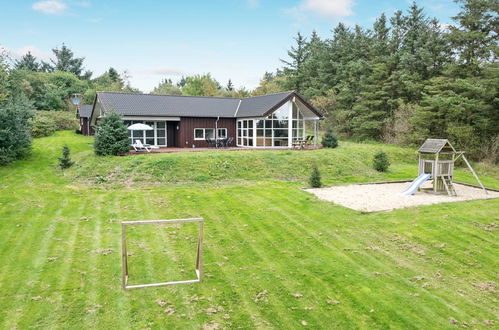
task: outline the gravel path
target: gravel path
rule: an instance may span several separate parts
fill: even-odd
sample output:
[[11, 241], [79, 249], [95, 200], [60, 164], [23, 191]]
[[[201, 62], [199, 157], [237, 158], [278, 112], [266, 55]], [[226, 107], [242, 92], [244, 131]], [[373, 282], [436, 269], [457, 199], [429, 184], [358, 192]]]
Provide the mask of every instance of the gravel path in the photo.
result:
[[[499, 192], [489, 191], [487, 196], [481, 188], [476, 188], [454, 183], [457, 197], [451, 197], [447, 195], [435, 195], [431, 193], [422, 191], [417, 192], [413, 195], [407, 196], [400, 194], [411, 182], [406, 183], [366, 184], [361, 185], [357, 184], [322, 188], [304, 189], [316, 195], [320, 199], [338, 204], [355, 210], [367, 212], [382, 211], [387, 211], [401, 208], [441, 203], [446, 202], [454, 202], [481, 199], [499, 198]], [[428, 187], [429, 183], [425, 183], [422, 187]]]

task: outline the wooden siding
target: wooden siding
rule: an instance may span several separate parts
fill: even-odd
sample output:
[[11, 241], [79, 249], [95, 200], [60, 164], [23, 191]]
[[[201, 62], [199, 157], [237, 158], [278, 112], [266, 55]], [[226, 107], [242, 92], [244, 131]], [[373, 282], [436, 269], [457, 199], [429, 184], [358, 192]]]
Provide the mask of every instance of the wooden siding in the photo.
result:
[[[94, 135], [94, 130], [88, 123], [89, 118], [81, 118], [80, 116], [80, 130], [83, 136], [84, 135]], [[88, 130], [89, 127], [89, 132]]]
[[179, 130], [177, 130], [177, 125], [179, 128], [180, 122], [178, 121], [168, 121], [166, 122], [167, 128], [167, 147], [179, 147]]
[[[177, 147], [185, 147], [192, 148], [193, 144], [196, 147], [208, 147], [208, 146], [205, 140], [194, 140], [194, 128], [215, 128], [217, 118], [208, 118], [202, 117], [198, 118], [190, 117], [181, 117], [178, 143]], [[232, 136], [233, 140], [230, 146], [236, 146], [236, 118], [220, 118], [218, 122], [218, 128], [227, 128], [227, 137], [231, 138]]]

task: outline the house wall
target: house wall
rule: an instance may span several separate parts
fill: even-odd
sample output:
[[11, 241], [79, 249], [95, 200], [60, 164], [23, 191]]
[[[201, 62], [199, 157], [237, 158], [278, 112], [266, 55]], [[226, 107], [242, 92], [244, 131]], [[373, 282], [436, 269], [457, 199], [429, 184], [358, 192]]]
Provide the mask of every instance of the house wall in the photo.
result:
[[81, 118], [80, 116], [80, 130], [83, 136], [84, 135], [94, 135], [94, 130], [89, 124], [89, 118]]
[[[185, 147], [192, 148], [193, 144], [196, 147], [206, 147], [208, 146], [205, 140], [194, 140], [194, 128], [215, 128], [217, 118], [206, 118], [202, 117], [198, 118], [192, 117], [182, 117], [180, 122], [178, 139], [177, 144], [178, 147]], [[235, 146], [236, 130], [236, 118], [220, 118], [217, 127], [220, 128], [227, 128], [227, 137], [230, 138], [230, 137], [234, 138], [230, 145], [231, 146]]]

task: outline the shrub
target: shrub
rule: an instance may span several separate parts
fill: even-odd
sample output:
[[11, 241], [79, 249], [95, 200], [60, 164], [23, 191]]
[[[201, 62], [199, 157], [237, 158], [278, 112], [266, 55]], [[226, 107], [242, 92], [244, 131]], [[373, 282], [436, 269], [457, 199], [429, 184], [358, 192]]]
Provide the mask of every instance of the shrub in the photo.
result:
[[35, 116], [32, 120], [32, 133], [33, 137], [39, 137], [48, 136], [52, 134], [58, 130], [75, 130], [79, 128], [79, 124], [74, 112], [68, 111], [44, 111], [40, 110], [35, 112]]
[[70, 150], [68, 146], [66, 145], [65, 145], [62, 150], [62, 157], [57, 159], [59, 159], [59, 167], [62, 169], [66, 169], [70, 167], [75, 163], [71, 161], [70, 154]]
[[314, 188], [318, 188], [322, 186], [321, 180], [321, 176], [318, 168], [317, 165], [313, 165], [311, 176], [310, 175], [309, 182], [310, 186]]
[[7, 101], [0, 103], [0, 165], [4, 165], [27, 156], [31, 150], [31, 133], [30, 120], [35, 112], [32, 103], [23, 95], [18, 95], [7, 100]]
[[37, 113], [31, 121], [31, 133], [33, 137], [43, 137], [52, 135], [56, 130], [56, 126], [53, 120], [50, 118], [46, 116], [40, 116]]
[[386, 153], [382, 151], [376, 153], [373, 158], [373, 167], [376, 171], [380, 172], [384, 172], [387, 171], [387, 170], [390, 165], [390, 163], [388, 157]]
[[332, 127], [328, 127], [326, 132], [322, 139], [322, 143], [323, 147], [328, 148], [336, 148], [338, 145], [338, 140], [332, 129]]
[[130, 151], [129, 139], [127, 129], [120, 115], [115, 112], [110, 112], [102, 119], [95, 135], [94, 151], [98, 156], [107, 155], [116, 155]]

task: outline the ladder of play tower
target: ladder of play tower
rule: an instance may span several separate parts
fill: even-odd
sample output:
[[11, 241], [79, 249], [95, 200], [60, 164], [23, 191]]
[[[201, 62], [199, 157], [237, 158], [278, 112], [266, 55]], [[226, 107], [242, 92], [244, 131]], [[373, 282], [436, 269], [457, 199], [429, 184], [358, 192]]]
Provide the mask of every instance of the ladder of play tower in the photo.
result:
[[451, 176], [441, 176], [443, 184], [449, 196], [457, 196], [454, 186], [450, 177]]

